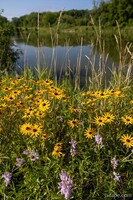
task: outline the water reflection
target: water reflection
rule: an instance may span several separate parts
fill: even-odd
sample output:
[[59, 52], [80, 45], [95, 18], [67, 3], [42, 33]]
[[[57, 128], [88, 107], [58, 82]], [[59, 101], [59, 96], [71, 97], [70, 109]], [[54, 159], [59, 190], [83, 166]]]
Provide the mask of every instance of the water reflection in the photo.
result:
[[[82, 85], [85, 81], [85, 79], [89, 79], [91, 75], [92, 64], [96, 66], [95, 67], [96, 72], [99, 68], [101, 60], [102, 61], [104, 62], [106, 55], [102, 55], [102, 59], [96, 50], [94, 52], [94, 47], [90, 45], [78, 46], [62, 46], [48, 47], [44, 46], [39, 48], [28, 45], [26, 45], [23, 43], [17, 43], [17, 47], [22, 50], [23, 50], [23, 53], [17, 61], [15, 68], [18, 72], [21, 72], [24, 68], [24, 66], [28, 66], [34, 71], [38, 64], [41, 69], [46, 69], [50, 70], [53, 74], [57, 74], [57, 78], [59, 78], [63, 75], [67, 73], [69, 76], [73, 77], [78, 74], [80, 75]], [[107, 77], [107, 80], [110, 75], [110, 69], [112, 68], [112, 64], [114, 63], [112, 59], [108, 59], [106, 63], [106, 67], [104, 73]]]
[[[114, 57], [114, 60], [111, 56], [111, 48], [110, 53], [108, 59], [106, 59], [107, 54], [105, 53], [99, 54], [98, 50], [91, 44], [87, 43], [89, 37], [82, 38], [82, 46], [81, 43], [81, 38], [76, 35], [72, 34], [71, 37], [65, 35], [57, 42], [61, 45], [48, 45], [51, 39], [46, 35], [40, 40], [39, 47], [37, 47], [37, 37], [33, 36], [31, 40], [29, 38], [28, 42], [22, 38], [14, 38], [16, 45], [18, 49], [22, 50], [23, 54], [20, 57], [15, 64], [15, 69], [19, 73], [27, 66], [35, 72], [35, 68], [39, 66], [42, 69], [46, 69], [57, 75], [57, 78], [61, 78], [64, 74], [68, 74], [72, 79], [76, 74], [80, 75], [81, 84], [82, 84], [91, 77], [92, 68], [93, 66], [97, 72], [101, 66], [104, 66], [104, 70], [103, 72], [107, 80], [108, 80], [111, 74], [111, 70], [112, 66], [117, 66], [117, 58]], [[113, 45], [112, 55], [117, 55], [116, 50]], [[112, 47], [108, 43], [107, 47]], [[106, 49], [107, 53], [109, 51]], [[49, 40], [46, 39], [49, 38]]]

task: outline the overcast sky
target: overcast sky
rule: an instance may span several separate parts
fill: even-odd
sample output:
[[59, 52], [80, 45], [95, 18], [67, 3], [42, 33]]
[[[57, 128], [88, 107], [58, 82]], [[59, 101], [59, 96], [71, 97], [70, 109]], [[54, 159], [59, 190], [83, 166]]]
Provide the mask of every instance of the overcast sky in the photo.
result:
[[69, 10], [74, 9], [80, 10], [81, 9], [88, 9], [88, 10], [93, 8], [93, 0], [0, 0], [0, 9], [4, 9], [4, 13], [2, 15], [10, 19], [13, 17], [19, 17], [32, 12], [36, 12], [51, 11]]

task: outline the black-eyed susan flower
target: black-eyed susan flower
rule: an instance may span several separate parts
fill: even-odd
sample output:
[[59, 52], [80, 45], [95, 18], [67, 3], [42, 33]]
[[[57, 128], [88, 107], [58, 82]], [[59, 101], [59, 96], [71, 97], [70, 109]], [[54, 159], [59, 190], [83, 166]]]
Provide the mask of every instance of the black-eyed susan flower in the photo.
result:
[[25, 112], [25, 113], [22, 118], [24, 119], [28, 118], [32, 118], [34, 116], [34, 112], [32, 111], [28, 111], [30, 112]]
[[38, 119], [43, 118], [44, 118], [45, 114], [46, 113], [40, 110], [39, 109], [36, 113], [35, 111], [35, 115]]
[[21, 92], [21, 91], [16, 89], [17, 90], [13, 90], [11, 93], [11, 95], [15, 95], [16, 96], [20, 94]]
[[96, 94], [94, 95], [98, 98], [105, 98], [109, 97], [109, 94], [105, 91], [100, 91]]
[[76, 119], [71, 119], [73, 120], [68, 120], [68, 125], [73, 128], [76, 127], [78, 127], [78, 120]]
[[12, 89], [9, 85], [8, 87], [3, 87], [2, 90], [4, 92], [10, 91]]
[[127, 116], [125, 116], [121, 118], [124, 124], [126, 125], [133, 124], [133, 117], [129, 116], [125, 115]]
[[94, 129], [88, 128], [85, 130], [84, 136], [87, 138], [91, 139], [95, 136], [96, 132]]
[[94, 122], [96, 125], [101, 126], [105, 125], [105, 119], [102, 117], [95, 117]]
[[43, 133], [45, 134], [42, 134], [41, 139], [42, 140], [44, 141], [45, 140], [48, 138], [48, 134], [47, 133]]
[[27, 107], [29, 108], [25, 108], [24, 111], [27, 113], [34, 111], [35, 110], [31, 107]]
[[52, 92], [50, 91], [58, 91], [59, 89], [57, 87], [53, 86], [48, 86], [47, 90], [48, 88], [48, 91]]
[[64, 95], [63, 91], [57, 90], [59, 91], [56, 91], [50, 92], [50, 96], [55, 99], [60, 99], [64, 97]]
[[75, 106], [70, 106], [69, 109], [71, 112], [76, 112], [80, 111], [80, 108]]
[[89, 104], [90, 105], [94, 105], [94, 103], [96, 100], [96, 98], [92, 98], [94, 99], [87, 99], [86, 104], [87, 102], [87, 106]]
[[28, 123], [24, 123], [26, 124], [21, 125], [20, 130], [21, 133], [23, 134], [30, 135], [31, 134], [32, 124]]
[[120, 96], [121, 92], [120, 90], [112, 90], [114, 89], [108, 91], [109, 94], [117, 97]]
[[4, 97], [5, 100], [8, 101], [8, 102], [16, 100], [15, 99], [15, 95], [11, 94], [13, 95], [10, 94], [10, 95]]
[[56, 143], [54, 147], [54, 149], [52, 153], [52, 155], [56, 157], [57, 158], [61, 156], [62, 152], [61, 151], [62, 147], [62, 143], [60, 142], [58, 143]]
[[42, 101], [42, 97], [40, 96], [36, 96], [38, 97], [34, 98], [33, 104], [35, 105], [39, 105]]
[[27, 101], [28, 99], [28, 102], [30, 98], [31, 100], [33, 98], [33, 94], [28, 94], [30, 95], [26, 95], [23, 100]]
[[35, 95], [40, 95], [44, 93], [44, 90], [37, 90], [35, 93]]
[[7, 104], [6, 103], [2, 103], [0, 106], [0, 110], [2, 110], [6, 108], [7, 106]]
[[121, 139], [121, 140], [123, 144], [124, 145], [128, 148], [129, 148], [133, 147], [133, 137], [128, 135], [129, 134], [126, 134], [122, 136]]
[[50, 106], [50, 102], [48, 100], [45, 100], [41, 101], [39, 105], [39, 109], [40, 111], [44, 111], [48, 110]]
[[25, 104], [25, 102], [21, 101], [19, 102], [17, 102], [16, 105], [18, 107], [23, 107]]
[[62, 148], [62, 143], [60, 142], [58, 143], [56, 143], [54, 147], [54, 150], [58, 150], [56, 149], [61, 150]]
[[112, 123], [110, 122], [114, 121], [115, 117], [113, 114], [109, 113], [105, 113], [103, 117], [106, 124], [107, 123]]
[[117, 97], [125, 97], [125, 95], [121, 92], [123, 91], [118, 90], [116, 92], [115, 90], [114, 96]]
[[44, 80], [43, 84], [44, 82], [44, 86], [45, 84], [46, 86], [49, 85], [53, 83], [53, 81], [49, 79], [45, 79], [47, 80]]
[[24, 90], [22, 91], [27, 91], [29, 89], [28, 84], [27, 86], [24, 82], [24, 84], [20, 86], [20, 89]]
[[42, 127], [36, 124], [32, 125], [30, 133], [31, 136], [38, 136], [42, 131]]
[[62, 154], [63, 153], [59, 150], [57, 149], [53, 151], [52, 154], [54, 156], [57, 158], [61, 156]]

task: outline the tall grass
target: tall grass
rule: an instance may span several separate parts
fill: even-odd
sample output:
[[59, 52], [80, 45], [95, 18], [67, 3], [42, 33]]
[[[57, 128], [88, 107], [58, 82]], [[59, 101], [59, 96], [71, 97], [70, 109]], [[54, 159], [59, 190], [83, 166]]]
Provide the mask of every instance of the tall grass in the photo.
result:
[[[91, 23], [93, 24], [96, 36], [96, 43], [91, 45], [95, 47], [92, 50], [92, 56], [91, 54], [88, 58], [87, 54], [86, 56], [89, 61], [91, 65], [91, 71], [92, 71], [90, 79], [90, 84], [91, 84], [93, 88], [99, 88], [103, 87], [105, 88], [113, 84], [113, 87], [120, 88], [123, 84], [129, 85], [130, 83], [133, 71], [132, 70], [133, 66], [131, 49], [132, 43], [127, 42], [126, 45], [122, 39], [121, 31], [117, 22], [116, 21], [117, 25], [118, 34], [114, 34], [114, 35], [116, 42], [116, 46], [118, 54], [119, 60], [118, 66], [117, 67], [112, 64], [112, 67], [108, 68], [107, 63], [109, 57], [109, 53], [105, 51], [106, 43], [106, 41], [104, 37], [103, 38], [104, 33], [101, 28], [100, 18], [99, 21], [99, 26], [96, 26], [94, 21], [92, 17], [91, 19]], [[99, 56], [99, 62], [97, 67], [96, 65], [96, 55], [95, 50], [97, 50], [98, 48]], [[108, 81], [107, 70], [108, 70], [112, 73]]]

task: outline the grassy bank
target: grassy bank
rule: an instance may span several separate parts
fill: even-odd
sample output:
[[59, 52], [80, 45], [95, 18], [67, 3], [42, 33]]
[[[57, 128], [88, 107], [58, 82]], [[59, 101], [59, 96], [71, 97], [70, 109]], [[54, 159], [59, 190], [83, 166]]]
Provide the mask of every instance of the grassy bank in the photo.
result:
[[[81, 37], [89, 35], [88, 36], [90, 37], [91, 35], [92, 39], [95, 35], [94, 28], [93, 24], [92, 26], [79, 26], [65, 27], [60, 24], [60, 26], [48, 27], [39, 27], [39, 31], [40, 37], [45, 37], [43, 36], [48, 35], [52, 33], [56, 35], [58, 30], [58, 34], [66, 33], [69, 34], [73, 34]], [[129, 26], [121, 28], [121, 32], [122, 36], [126, 41], [131, 42], [133, 41], [133, 27], [127, 27]], [[117, 33], [118, 29], [117, 26], [115, 27], [102, 27], [102, 33], [104, 37], [104, 39], [109, 36], [112, 35], [112, 36]], [[35, 33], [37, 32], [37, 28], [35, 27], [29, 27], [25, 28], [23, 27], [19, 29], [21, 33], [26, 33], [24, 34], [31, 33]], [[96, 28], [99, 29], [99, 27]]]

